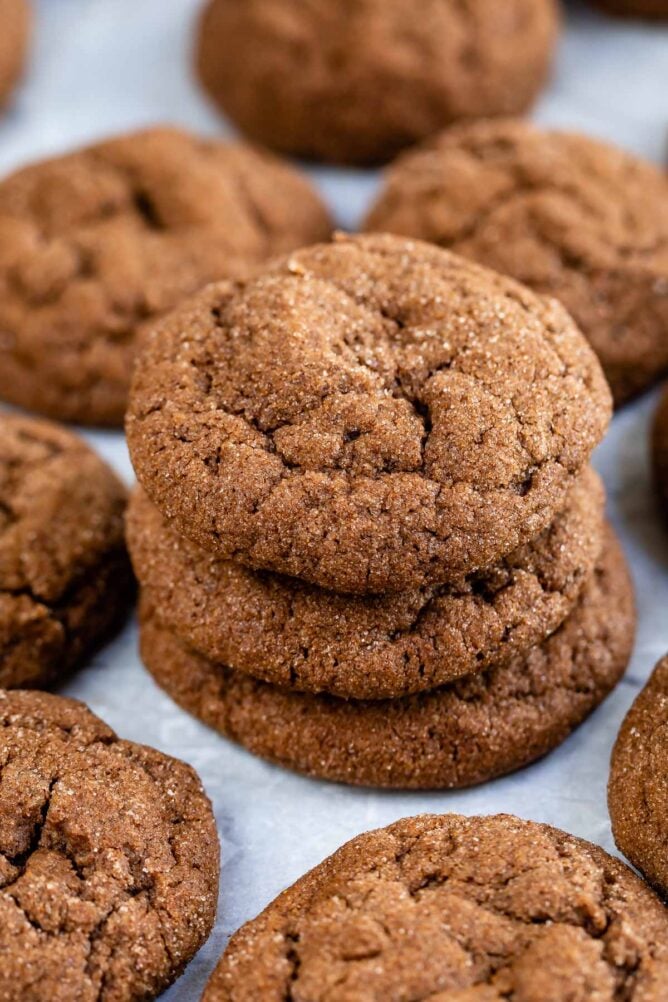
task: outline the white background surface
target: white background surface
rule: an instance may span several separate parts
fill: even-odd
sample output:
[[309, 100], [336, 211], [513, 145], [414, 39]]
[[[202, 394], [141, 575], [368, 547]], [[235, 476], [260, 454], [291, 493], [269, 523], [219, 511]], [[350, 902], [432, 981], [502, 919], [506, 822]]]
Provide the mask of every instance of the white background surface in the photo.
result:
[[[647, 457], [648, 423], [657, 398], [656, 393], [619, 413], [595, 461], [608, 486], [611, 517], [621, 533], [637, 586], [640, 621], [635, 657], [625, 680], [602, 708], [559, 751], [521, 773], [471, 791], [425, 795], [359, 791], [303, 779], [257, 760], [188, 717], [157, 689], [138, 661], [134, 624], [63, 689], [84, 700], [122, 736], [147, 743], [186, 760], [197, 769], [213, 801], [222, 843], [221, 895], [216, 931], [182, 978], [164, 997], [171, 1002], [196, 1000], [228, 936], [287, 885], [354, 834], [421, 811], [480, 813], [506, 811], [555, 824], [612, 849], [605, 794], [610, 750], [623, 715], [656, 660], [668, 650], [668, 533], [660, 524], [651, 496]], [[145, 124], [169, 121], [219, 135], [226, 129], [197, 90], [190, 73], [191, 28], [200, 0], [43, 0], [37, 3], [37, 30], [29, 72], [13, 106], [0, 123], [0, 170], [4, 172], [25, 162], [113, 132]], [[534, 116], [543, 123], [589, 131], [660, 162], [665, 155], [668, 132], [668, 29], [608, 20], [577, 5], [568, 9], [568, 23], [552, 85], [541, 101]], [[378, 178], [370, 173], [327, 170], [313, 172], [343, 226], [353, 226], [374, 191]], [[121, 434], [89, 433], [92, 444], [130, 480], [131, 470]]]

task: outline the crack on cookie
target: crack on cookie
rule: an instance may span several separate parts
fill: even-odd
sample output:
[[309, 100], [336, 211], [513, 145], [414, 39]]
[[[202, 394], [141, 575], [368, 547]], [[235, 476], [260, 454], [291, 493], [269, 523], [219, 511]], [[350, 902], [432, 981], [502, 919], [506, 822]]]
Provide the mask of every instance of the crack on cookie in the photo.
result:
[[[211, 288], [200, 299], [211, 328], [190, 328], [198, 314], [196, 305], [149, 347], [144, 377], [139, 379], [128, 421], [129, 444], [139, 476], [154, 501], [175, 520], [184, 521], [188, 484], [194, 485], [201, 500], [201, 515], [194, 521], [188, 504], [189, 535], [206, 547], [214, 539], [233, 549], [245, 563], [303, 577], [324, 587], [356, 592], [389, 590], [388, 576], [398, 590], [438, 579], [438, 566], [472, 571], [522, 543], [528, 516], [537, 534], [547, 521], [547, 495], [563, 496], [607, 422], [608, 394], [591, 354], [558, 304], [544, 302], [510, 282], [450, 256], [424, 245], [413, 256], [416, 277], [402, 273], [401, 240], [367, 237], [299, 252], [241, 287], [239, 297]], [[332, 351], [332, 364], [305, 361], [304, 398], [289, 398], [280, 380], [258, 395], [258, 346], [253, 342], [255, 297], [274, 297], [297, 315], [302, 293], [306, 304], [332, 305], [332, 324], [322, 334]], [[527, 333], [516, 349], [526, 371], [526, 387], [513, 376], [497, 346], [498, 330], [510, 338], [513, 323]], [[450, 323], [458, 310], [463, 322], [432, 348], [428, 327], [443, 327], [442, 310]], [[176, 479], [156, 476], [154, 458], [157, 451], [183, 473]], [[401, 273], [398, 291], [391, 276], [375, 286], [351, 275], [376, 275], [395, 265]], [[399, 477], [418, 477], [407, 490], [405, 511], [398, 512]], [[490, 350], [486, 355], [474, 336], [489, 326]], [[239, 488], [219, 494], [237, 466]], [[407, 564], [396, 553], [401, 535], [412, 555]], [[340, 553], [354, 550], [345, 571], [335, 565]], [[455, 306], [448, 307], [447, 289], [459, 289]], [[497, 551], [474, 556], [494, 538]], [[437, 291], [430, 300], [422, 290], [433, 282]], [[408, 316], [402, 306], [402, 295], [416, 312]], [[336, 260], [341, 247], [341, 275], [328, 259]], [[257, 323], [263, 338], [271, 317]], [[476, 536], [468, 529], [479, 509]], [[160, 379], [177, 383], [168, 394]], [[295, 333], [298, 353], [303, 332]], [[579, 409], [578, 432], [571, 433]], [[363, 530], [370, 545], [358, 542]], [[499, 435], [499, 414], [506, 433]]]
[[[80, 977], [97, 991], [96, 998], [105, 999], [109, 990], [117, 989], [124, 974], [115, 969], [114, 958], [119, 949], [128, 950], [123, 938], [108, 940], [109, 922], [123, 915], [130, 901], [146, 897], [146, 911], [154, 913], [158, 924], [143, 925], [143, 912], [138, 913], [139, 934], [162, 944], [163, 961], [154, 954], [145, 970], [138, 969], [138, 990], [157, 993], [168, 986], [206, 935], [208, 919], [204, 914], [213, 906], [216, 877], [214, 828], [200, 784], [181, 763], [175, 763], [156, 752], [120, 740], [86, 710], [67, 726], [46, 707], [44, 715], [31, 707], [28, 694], [7, 694], [0, 722], [15, 732], [18, 751], [12, 763], [30, 769], [30, 757], [42, 754], [41, 744], [22, 746], [22, 735], [33, 730], [43, 741], [60, 734], [63, 743], [55, 773], [52, 777], [26, 850], [7, 861], [17, 869], [9, 882], [0, 888], [0, 898], [5, 894], [40, 937], [84, 936], [87, 944]], [[57, 823], [49, 827], [50, 810], [61, 783], [71, 786], [70, 772], [76, 777], [89, 766], [97, 769], [127, 767], [141, 770], [158, 795], [158, 812], [168, 830], [162, 843], [171, 852], [171, 866], [161, 862], [161, 884], [159, 893], [154, 875], [147, 866], [153, 838], [163, 839], [150, 825], [141, 831], [137, 851], [129, 845], [113, 843], [127, 861], [119, 872], [115, 864], [105, 871], [106, 851], [99, 855], [95, 843], [84, 850], [93, 854], [84, 866], [70, 840], [67, 823], [60, 816]], [[80, 918], [48, 910], [49, 924], [47, 928], [31, 905], [32, 886], [20, 884], [31, 873], [30, 862], [38, 852], [65, 859], [77, 883], [63, 888], [63, 903], [76, 899], [89, 909], [99, 907], [108, 895], [108, 905], [90, 926], [85, 909]], [[192, 874], [193, 913], [190, 918], [172, 915], [166, 897], [189, 879]], [[181, 858], [194, 837], [203, 839], [193, 859]], [[172, 951], [164, 923], [178, 936], [179, 952]], [[212, 902], [201, 912], [203, 883], [212, 891]], [[60, 799], [58, 812], [73, 810], [75, 801]], [[59, 879], [48, 880], [49, 894], [58, 894]], [[74, 789], [65, 788], [63, 797], [74, 798]], [[178, 854], [176, 847], [182, 836], [186, 841]], [[204, 849], [211, 849], [211, 859], [205, 858]], [[64, 711], [70, 713], [77, 708], [74, 703]], [[99, 760], [101, 752], [112, 757]], [[40, 694], [35, 699], [54, 699]], [[103, 886], [106, 894], [97, 900]], [[11, 700], [19, 701], [14, 711]], [[183, 772], [173, 773], [174, 765]]]
[[[251, 572], [206, 554], [176, 534], [143, 494], [131, 501], [128, 522], [128, 542], [136, 570], [154, 608], [161, 609], [161, 620], [204, 655], [274, 684], [359, 698], [399, 696], [459, 677], [492, 663], [496, 664], [542, 640], [560, 625], [575, 605], [603, 544], [601, 488], [590, 473], [578, 485], [564, 513], [533, 543], [489, 568], [446, 585], [417, 588], [401, 598], [365, 597], [343, 599], [268, 572]], [[238, 632], [227, 629], [232, 620], [240, 627], [244, 642], [235, 643]]]
[[[406, 923], [420, 927], [419, 910], [426, 905], [425, 922], [429, 929], [429, 899], [434, 892], [439, 894], [439, 910], [463, 908], [465, 917], [460, 929], [454, 919], [444, 917], [441, 928], [445, 938], [464, 952], [473, 969], [464, 982], [441, 982], [434, 969], [434, 987], [410, 995], [419, 1002], [425, 1002], [450, 987], [462, 989], [491, 986], [497, 998], [514, 999], [516, 967], [527, 963], [528, 951], [540, 945], [543, 935], [559, 937], [561, 929], [581, 931], [589, 940], [603, 944], [597, 955], [610, 978], [601, 984], [617, 1002], [629, 1002], [634, 996], [635, 977], [645, 957], [666, 964], [666, 951], [658, 942], [665, 922], [658, 905], [643, 919], [625, 919], [626, 894], [652, 908], [652, 898], [632, 874], [598, 848], [554, 829], [511, 818], [465, 819], [447, 817], [430, 826], [428, 818], [416, 819], [420, 833], [410, 835], [412, 821], [400, 822], [383, 831], [359, 837], [287, 891], [256, 920], [237, 933], [213, 980], [235, 985], [237, 963], [263, 963], [262, 948], [267, 939], [280, 938], [289, 972], [282, 978], [282, 998], [291, 1002], [304, 967], [311, 985], [319, 959], [318, 948], [309, 956], [309, 928], [312, 920], [318, 930], [316, 942], [324, 935], [327, 921], [336, 929], [328, 956], [327, 991], [342, 990], [358, 963], [374, 960], [373, 975], [392, 970], [393, 957], [400, 956]], [[507, 874], [468, 874], [467, 845], [447, 832], [448, 823], [477, 851], [477, 824], [487, 841], [499, 823], [499, 839], [506, 837], [522, 845], [526, 841], [528, 861], [523, 862], [513, 853]], [[562, 880], [563, 902], [535, 908], [526, 915], [513, 907], [512, 888], [526, 886], [534, 877], [539, 888], [545, 879], [545, 869], [552, 870], [551, 881]], [[505, 940], [481, 947], [473, 917], [484, 913], [502, 921]], [[403, 887], [413, 904], [414, 914], [390, 925], [383, 917], [385, 887], [390, 908]], [[352, 937], [357, 915], [364, 923], [365, 936], [378, 927], [380, 939], [365, 946], [344, 933], [348, 921]], [[624, 921], [635, 922], [625, 929], [626, 943], [635, 947], [635, 957], [615, 949], [614, 938]], [[437, 840], [439, 868], [428, 868]], [[621, 879], [626, 884], [620, 898], [615, 892]], [[591, 977], [606, 977], [600, 968]], [[347, 916], [342, 919], [338, 910], [343, 905]]]

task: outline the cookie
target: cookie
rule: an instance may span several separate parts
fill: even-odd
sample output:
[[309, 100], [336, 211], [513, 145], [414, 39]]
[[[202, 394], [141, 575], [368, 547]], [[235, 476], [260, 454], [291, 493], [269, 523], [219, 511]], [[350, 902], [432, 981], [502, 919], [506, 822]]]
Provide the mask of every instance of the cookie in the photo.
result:
[[26, 57], [30, 27], [31, 15], [27, 0], [0, 0], [0, 108], [6, 104], [23, 69]]
[[668, 18], [668, 0], [595, 0], [596, 5], [611, 13], [627, 16], [653, 18]]
[[520, 286], [428, 244], [375, 235], [342, 238], [296, 252], [248, 281], [212, 285], [152, 328], [136, 366], [126, 427], [133, 464], [143, 488], [177, 530], [208, 550], [249, 566], [283, 573], [335, 591], [365, 594], [407, 590], [456, 578], [495, 561], [541, 532], [564, 506], [568, 491], [606, 429], [610, 413], [609, 392], [595, 356], [560, 305], [540, 299]]
[[327, 213], [306, 180], [274, 157], [242, 145], [228, 145], [167, 128], [136, 132], [18, 171], [0, 184], [0, 395], [10, 402], [61, 420], [100, 425], [122, 425], [126, 403], [129, 375], [138, 341], [146, 324], [210, 281], [242, 274], [263, 259], [327, 236], [331, 229]]
[[255, 572], [207, 553], [172, 531], [142, 491], [132, 497], [127, 520], [128, 544], [135, 569], [150, 606], [159, 609], [161, 618], [184, 641], [206, 657], [280, 686], [359, 699], [382, 699], [427, 690], [489, 667], [507, 663], [514, 655], [525, 653], [559, 627], [572, 609], [601, 552], [604, 496], [600, 479], [590, 469], [578, 482], [569, 496], [569, 506], [541, 536], [486, 572], [462, 579], [456, 586], [432, 587], [385, 597], [342, 596], [269, 573]]
[[0, 999], [4, 1002], [42, 1002], [46, 999], [110, 999], [126, 1002], [153, 999], [177, 978], [210, 933], [215, 918], [220, 854], [211, 806], [192, 768], [155, 750], [120, 739], [80, 702], [36, 692], [0, 692]]
[[552, 827], [506, 815], [469, 818], [448, 814], [416, 816], [356, 837], [299, 880], [233, 936], [206, 989], [202, 1002], [277, 1002], [288, 999], [328, 1002], [333, 998], [355, 1002], [402, 1002], [407, 999], [440, 1002], [496, 1002], [503, 999], [531, 1002], [610, 1002], [623, 998], [662, 1002], [668, 977], [668, 911], [632, 870], [597, 846]]
[[427, 693], [392, 700], [364, 702], [287, 691], [253, 679], [205, 659], [183, 645], [143, 599], [141, 649], [143, 661], [161, 687], [186, 710], [261, 757], [312, 776], [355, 785], [411, 789], [432, 789], [470, 786], [516, 770], [554, 749], [605, 697], [624, 673], [632, 647], [635, 623], [632, 588], [622, 554], [610, 532], [599, 567], [567, 622], [543, 644], [499, 669], [494, 668]]
[[364, 164], [387, 160], [401, 149], [459, 119], [519, 113], [529, 108], [547, 80], [558, 32], [559, 18], [555, 0], [507, 0], [503, 5], [491, 5], [485, 0], [437, 0], [421, 7], [419, 18], [406, 0], [366, 0], [360, 3], [304, 2], [297, 0], [209, 0], [200, 22], [197, 48], [197, 68], [201, 82], [215, 103], [246, 133], [270, 147], [299, 156], [347, 164]]
[[656, 667], [650, 679], [638, 696], [623, 723], [613, 751], [608, 794], [609, 807], [615, 841], [620, 850], [664, 896], [668, 899], [668, 858], [666, 854], [666, 842], [668, 838], [668, 658], [664, 658]]
[[651, 440], [651, 454], [655, 489], [664, 518], [668, 518], [668, 386], [664, 390], [653, 421]]
[[71, 670], [121, 622], [133, 596], [133, 579], [124, 544], [124, 513], [127, 491], [109, 468], [80, 438], [50, 423], [0, 413], [0, 684], [3, 688], [45, 686]]
[[649, 386], [668, 366], [668, 180], [660, 170], [636, 157], [582, 135], [542, 131], [520, 121], [498, 121], [456, 127], [419, 150], [407, 154], [390, 169], [383, 191], [366, 220], [366, 227], [429, 240], [522, 281], [541, 294], [557, 297], [571, 314], [599, 356], [618, 404]]

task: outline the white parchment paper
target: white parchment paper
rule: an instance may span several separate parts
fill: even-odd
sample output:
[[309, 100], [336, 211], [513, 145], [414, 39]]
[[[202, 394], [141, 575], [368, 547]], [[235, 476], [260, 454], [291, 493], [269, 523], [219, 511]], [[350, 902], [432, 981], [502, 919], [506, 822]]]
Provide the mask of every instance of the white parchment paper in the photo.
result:
[[[422, 811], [477, 813], [509, 812], [557, 825], [612, 849], [605, 793], [610, 750], [623, 715], [657, 659], [668, 650], [668, 538], [655, 511], [650, 488], [647, 449], [648, 424], [657, 398], [656, 393], [619, 413], [595, 460], [608, 486], [610, 514], [623, 539], [637, 586], [640, 621], [636, 652], [626, 679], [601, 709], [552, 756], [523, 772], [470, 791], [425, 795], [360, 791], [304, 779], [256, 759], [191, 719], [158, 690], [138, 660], [134, 623], [62, 690], [85, 701], [124, 737], [147, 743], [190, 762], [197, 769], [214, 804], [222, 845], [222, 875], [218, 922], [212, 938], [166, 997], [171, 1002], [196, 1000], [230, 933], [265, 906], [281, 889], [355, 834]], [[3, 172], [28, 161], [116, 131], [166, 120], [218, 135], [227, 130], [199, 92], [190, 72], [193, 21], [200, 0], [42, 0], [37, 3], [37, 31], [29, 72], [10, 111], [0, 121], [0, 168]], [[577, 5], [568, 8], [568, 22], [553, 83], [535, 111], [541, 123], [584, 129], [660, 162], [665, 155], [668, 126], [668, 29], [631, 22], [614, 22]], [[312, 172], [343, 226], [353, 226], [374, 192], [378, 178], [373, 173], [320, 169]], [[89, 432], [88, 439], [130, 482], [132, 473], [121, 434]]]

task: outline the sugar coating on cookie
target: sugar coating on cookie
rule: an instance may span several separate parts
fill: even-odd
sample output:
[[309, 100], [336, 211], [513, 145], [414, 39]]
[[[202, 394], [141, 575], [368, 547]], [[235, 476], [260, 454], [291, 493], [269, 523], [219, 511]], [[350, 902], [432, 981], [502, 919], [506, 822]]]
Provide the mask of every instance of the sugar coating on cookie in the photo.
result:
[[668, 179], [658, 168], [628, 153], [585, 136], [539, 130], [527, 123], [509, 120], [459, 126], [400, 158], [388, 173], [384, 187], [364, 226], [370, 230], [382, 230], [431, 241], [517, 279], [544, 295], [558, 297], [597, 351], [618, 404], [643, 389], [668, 368]]
[[306, 179], [274, 157], [246, 146], [203, 139], [175, 129], [159, 128], [130, 134], [21, 169], [0, 183], [0, 396], [14, 403], [61, 420], [104, 425], [122, 425], [132, 361], [145, 324], [210, 281], [240, 275], [261, 260], [328, 236], [331, 228], [326, 211]]
[[668, 858], [665, 851], [668, 838], [668, 658], [659, 662], [649, 680], [636, 699], [623, 723], [613, 751], [608, 796], [613, 832], [617, 846], [631, 862], [664, 897], [668, 897]]
[[217, 834], [210, 804], [192, 768], [153, 749], [118, 739], [111, 729], [79, 702], [35, 692], [0, 692], [0, 998], [40, 1002], [45, 999], [112, 999], [128, 1002], [154, 998], [177, 977], [208, 936], [215, 918], [219, 867]]
[[31, 13], [28, 0], [0, 0], [0, 108], [6, 104], [24, 67], [30, 31]]
[[609, 392], [595, 356], [565, 311], [513, 282], [429, 244], [387, 236], [344, 237], [296, 252], [247, 281], [213, 285], [155, 325], [146, 340], [135, 371], [126, 427], [134, 468], [148, 495], [177, 530], [205, 548], [252, 567], [279, 571], [337, 591], [359, 593], [398, 591], [449, 580], [493, 562], [542, 531], [564, 505], [567, 493], [606, 429], [610, 414]]
[[145, 595], [142, 603], [141, 652], [144, 663], [157, 681], [179, 705], [260, 757], [311, 776], [356, 785], [408, 789], [442, 789], [472, 786], [521, 768], [557, 747], [607, 696], [626, 670], [636, 630], [632, 587], [624, 559], [612, 532], [607, 532], [601, 560], [570, 617], [546, 642], [502, 667], [493, 668], [426, 693], [400, 699], [366, 702], [292, 692], [254, 679], [202, 658], [180, 642]]
[[548, 76], [558, 31], [558, 12], [555, 0], [504, 0], [504, 4], [491, 4], [485, 0], [430, 0], [417, 10], [405, 0], [360, 0], [336, 3], [331, 0], [209, 0], [199, 28], [197, 59], [199, 77], [211, 97], [248, 135], [273, 148], [300, 156], [343, 163], [366, 163], [387, 160], [401, 149], [460, 119], [522, 113], [532, 104]]
[[468, 818], [452, 815], [421, 815], [357, 837], [295, 883], [233, 937], [204, 993], [203, 1002], [278, 1002], [287, 998], [324, 1002], [334, 998], [380, 1002], [432, 999], [439, 1002], [497, 1002], [501, 1000], [597, 1000], [609, 1002], [625, 997], [662, 1002], [668, 971], [668, 913], [655, 895], [629, 868], [592, 844], [551, 827], [505, 815]]
[[120, 622], [133, 596], [132, 575], [124, 544], [124, 513], [127, 496], [125, 488], [108, 466], [76, 435], [48, 422], [5, 414], [0, 415], [0, 684], [3, 688], [49, 684], [73, 667]]
[[603, 489], [600, 479], [588, 469], [570, 492], [567, 507], [540, 536], [489, 569], [448, 586], [433, 586], [388, 596], [343, 596], [272, 573], [256, 572], [235, 563], [219, 559], [173, 531], [140, 489], [131, 498], [127, 520], [128, 545], [135, 569], [148, 601], [179, 637], [208, 658], [277, 685], [312, 692], [327, 692], [346, 698], [391, 698], [430, 689], [466, 675], [503, 664], [546, 639], [568, 616], [593, 571], [603, 543]]

